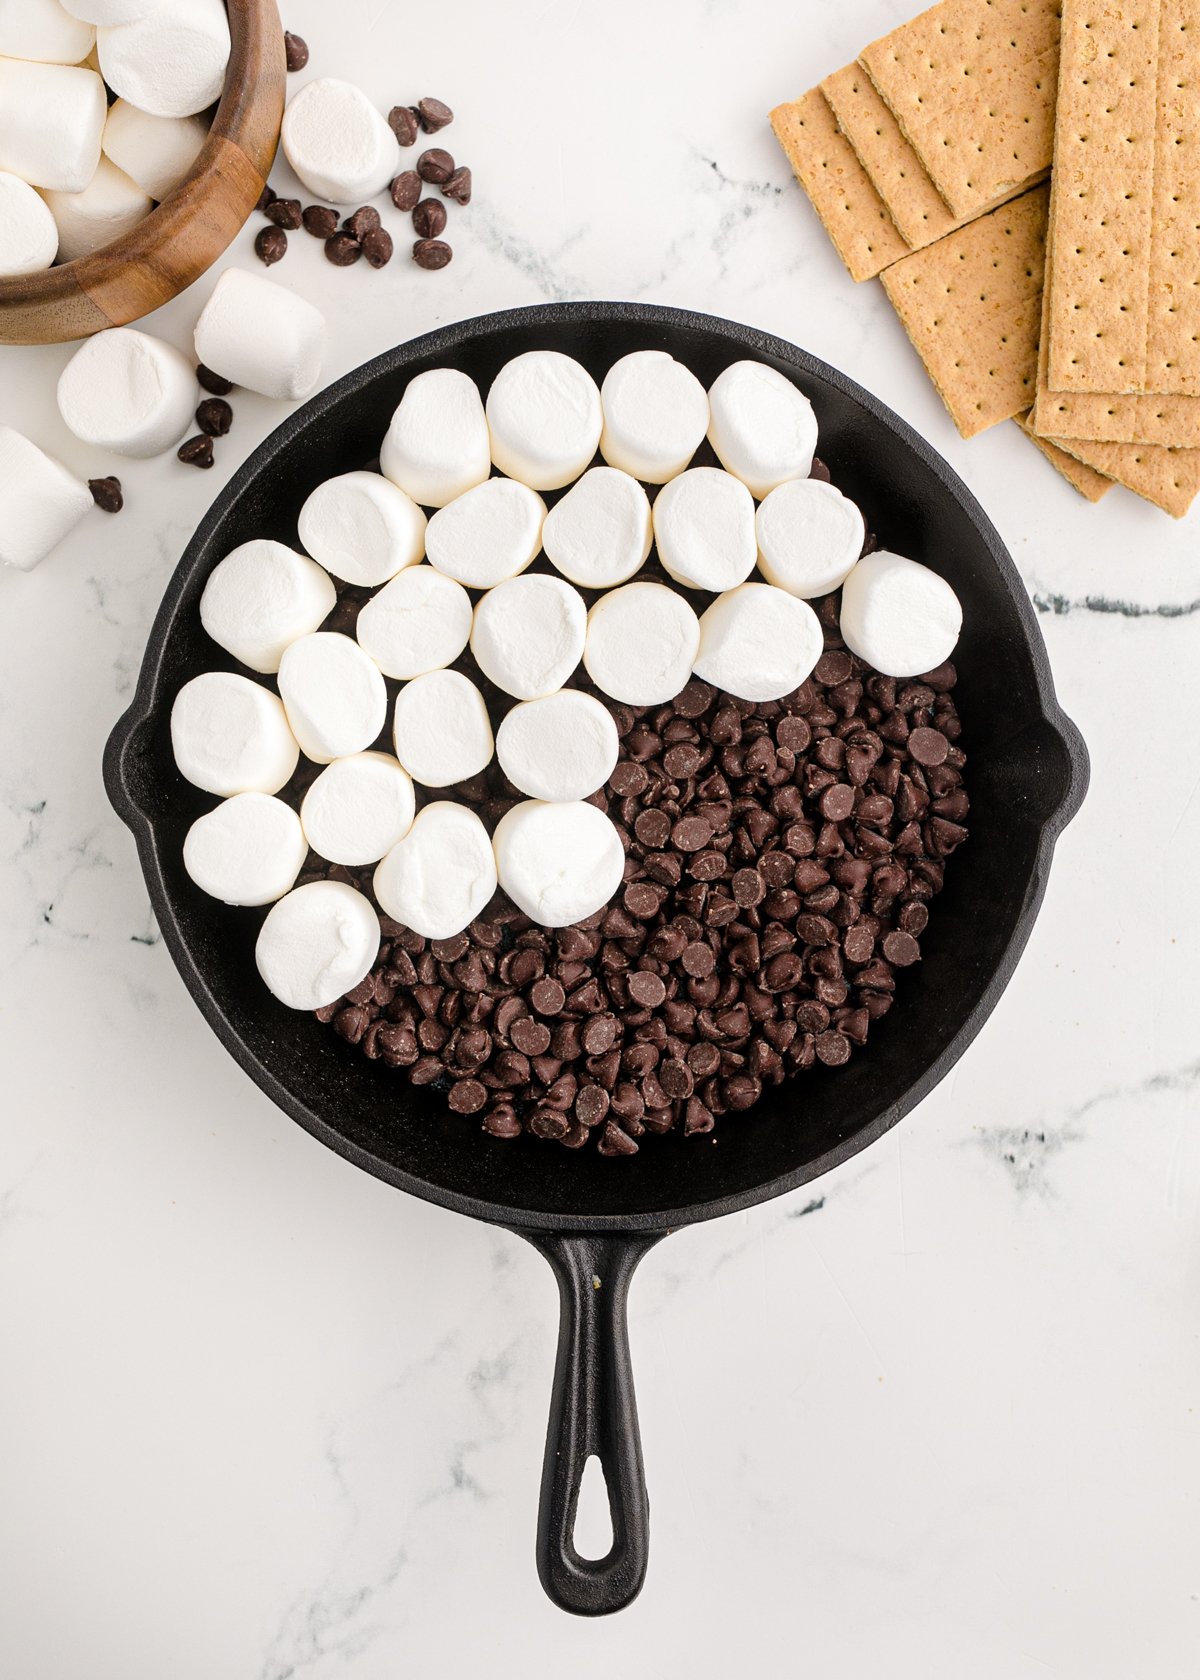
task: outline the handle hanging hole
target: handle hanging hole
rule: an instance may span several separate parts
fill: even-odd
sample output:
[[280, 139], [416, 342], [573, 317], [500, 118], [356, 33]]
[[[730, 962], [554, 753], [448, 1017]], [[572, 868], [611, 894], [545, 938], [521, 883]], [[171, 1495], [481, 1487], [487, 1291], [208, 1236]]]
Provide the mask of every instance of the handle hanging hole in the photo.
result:
[[590, 1562], [605, 1558], [611, 1550], [613, 1543], [613, 1529], [608, 1489], [602, 1465], [598, 1456], [592, 1453], [585, 1462], [581, 1478], [574, 1525], [573, 1544], [580, 1557]]

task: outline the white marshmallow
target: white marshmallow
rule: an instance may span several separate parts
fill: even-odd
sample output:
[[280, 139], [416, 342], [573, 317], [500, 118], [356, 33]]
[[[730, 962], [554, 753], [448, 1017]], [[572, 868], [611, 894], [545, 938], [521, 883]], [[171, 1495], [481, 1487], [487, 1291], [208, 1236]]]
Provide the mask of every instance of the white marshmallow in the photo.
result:
[[653, 537], [651, 507], [643, 487], [627, 473], [607, 466], [589, 469], [549, 511], [541, 536], [546, 555], [562, 574], [581, 587], [600, 588], [622, 583], [632, 577], [647, 560]]
[[272, 907], [264, 920], [254, 951], [259, 974], [272, 994], [289, 1008], [310, 1011], [327, 1006], [358, 985], [369, 973], [377, 957], [381, 939], [379, 917], [367, 898], [348, 885], [331, 881], [314, 881], [293, 890]]
[[93, 178], [82, 192], [70, 193], [48, 190], [43, 194], [58, 227], [58, 260], [66, 262], [90, 255], [108, 245], [138, 225], [153, 207], [151, 198], [107, 158], [102, 155]]
[[315, 562], [274, 540], [255, 539], [239, 546], [217, 564], [208, 578], [200, 602], [200, 619], [210, 638], [243, 664], [262, 673], [277, 673], [284, 651], [292, 642], [315, 631], [336, 605], [336, 592], [331, 579]]
[[72, 16], [106, 27], [133, 21], [148, 15], [161, 4], [163, 0], [61, 0], [61, 4]]
[[28, 572], [50, 553], [90, 510], [94, 503], [87, 486], [22, 434], [0, 424], [0, 562]]
[[98, 30], [97, 45], [103, 77], [116, 94], [153, 116], [183, 118], [201, 112], [221, 96], [230, 53], [230, 33], [224, 0], [162, 0], [148, 16]]
[[360, 644], [388, 677], [405, 680], [445, 667], [457, 659], [469, 642], [473, 611], [470, 597], [462, 586], [426, 565], [406, 569], [368, 600], [359, 612], [355, 629]]
[[0, 0], [0, 56], [70, 65], [77, 65], [88, 56], [95, 42], [95, 26], [75, 17], [57, 0]]
[[475, 608], [470, 647], [483, 673], [506, 692], [521, 700], [539, 698], [561, 688], [583, 656], [587, 617], [585, 603], [575, 588], [558, 578], [540, 574], [527, 574], [501, 583], [482, 597]]
[[162, 201], [189, 175], [208, 136], [208, 125], [200, 116], [176, 117], [154, 116], [123, 100], [117, 100], [109, 110], [102, 138], [103, 153], [154, 201]]
[[298, 400], [311, 394], [320, 379], [326, 344], [326, 321], [313, 304], [268, 279], [232, 267], [222, 273], [194, 328], [198, 361], [233, 382], [276, 400]]
[[542, 529], [547, 510], [543, 499], [521, 482], [494, 476], [443, 506], [430, 519], [426, 541], [427, 556], [434, 568], [470, 588], [487, 589], [524, 571], [540, 553]]
[[383, 912], [421, 936], [432, 939], [448, 938], [462, 931], [484, 910], [497, 887], [496, 860], [488, 833], [479, 817], [468, 807], [447, 801], [435, 801], [421, 808], [409, 833], [385, 856], [374, 873], [374, 891]]
[[572, 689], [515, 705], [504, 718], [495, 738], [498, 761], [509, 781], [520, 791], [538, 800], [555, 802], [583, 800], [606, 783], [619, 757], [619, 740], [615, 722], [606, 707], [594, 697]]
[[381, 452], [381, 471], [423, 507], [439, 508], [489, 478], [491, 462], [489, 438], [484, 408], [473, 379], [451, 367], [430, 370], [411, 380], [393, 416]]
[[275, 794], [289, 780], [296, 767], [300, 753], [279, 698], [263, 686], [235, 673], [211, 670], [192, 679], [178, 692], [171, 713], [171, 736], [176, 766], [186, 779], [207, 792], [225, 796], [251, 791]]
[[191, 425], [200, 392], [194, 368], [178, 350], [166, 342], [131, 328], [112, 328], [100, 332], [84, 342], [68, 362], [59, 379], [57, 391], [58, 410], [69, 429], [81, 440], [131, 457], [144, 458], [163, 453], [181, 440]]
[[108, 106], [102, 77], [89, 69], [0, 58], [0, 169], [16, 174], [33, 186], [67, 192], [83, 192], [95, 174], [100, 155], [101, 138]]
[[589, 466], [597, 450], [602, 426], [600, 395], [593, 379], [575, 359], [554, 351], [529, 351], [509, 361], [496, 375], [485, 403], [492, 458], [499, 470], [539, 491], [559, 488], [580, 475]]
[[823, 634], [817, 615], [806, 602], [768, 584], [746, 583], [720, 596], [700, 617], [700, 647], [693, 666], [697, 675], [719, 689], [745, 700], [762, 701], [780, 698], [796, 689], [811, 673], [823, 650]]
[[653, 582], [634, 582], [602, 596], [589, 611], [583, 663], [592, 682], [611, 698], [630, 705], [656, 705], [674, 698], [687, 684], [699, 645], [699, 620], [687, 599], [671, 588]]
[[397, 697], [392, 727], [396, 757], [412, 777], [425, 786], [439, 788], [462, 782], [480, 773], [490, 763], [495, 746], [487, 708], [478, 687], [467, 677], [452, 670], [438, 670], [418, 677], [405, 684]]
[[687, 470], [661, 488], [654, 505], [654, 531], [659, 560], [670, 575], [682, 585], [715, 592], [731, 588], [748, 579], [757, 558], [754, 503], [746, 486], [730, 474], [715, 468], [701, 467]]
[[951, 657], [962, 627], [962, 608], [954, 591], [942, 577], [923, 565], [888, 551], [878, 551], [860, 560], [844, 583], [839, 627], [849, 649], [885, 675], [910, 678], [934, 669]]
[[779, 372], [762, 363], [744, 359], [725, 369], [709, 390], [710, 416], [708, 438], [725, 468], [744, 482], [757, 499], [765, 496], [781, 482], [809, 476], [817, 440], [817, 424], [810, 400]]
[[355, 640], [338, 632], [318, 632], [298, 638], [283, 652], [278, 671], [279, 690], [290, 725], [306, 757], [322, 765], [369, 748], [380, 733], [386, 720], [387, 696], [382, 674]]
[[865, 523], [859, 508], [830, 483], [815, 479], [789, 480], [769, 493], [757, 510], [756, 525], [760, 570], [771, 584], [805, 600], [824, 595], [840, 587], [860, 556], [865, 536]]
[[606, 814], [587, 802], [548, 803], [530, 799], [510, 809], [497, 825], [493, 837], [499, 883], [518, 908], [545, 928], [569, 926], [594, 913], [610, 900], [621, 884], [625, 862], [624, 848], [616, 828]]
[[365, 752], [334, 761], [319, 774], [304, 797], [299, 816], [309, 845], [329, 862], [355, 867], [378, 862], [410, 829], [415, 815], [415, 795], [411, 777], [394, 758], [385, 753]]
[[193, 823], [184, 841], [183, 860], [186, 873], [204, 892], [234, 906], [261, 906], [279, 899], [293, 887], [307, 854], [308, 844], [296, 813], [279, 798], [256, 791], [234, 795]]
[[350, 584], [371, 587], [383, 584], [422, 558], [427, 516], [399, 487], [376, 472], [354, 471], [325, 481], [306, 498], [298, 520], [299, 540], [308, 553], [335, 576]]
[[0, 172], [0, 279], [45, 270], [53, 264], [58, 248], [58, 231], [51, 211], [41, 196], [26, 182], [10, 172]]
[[385, 189], [401, 169], [398, 139], [381, 113], [357, 86], [335, 78], [323, 78], [309, 82], [290, 99], [283, 117], [281, 136], [284, 152], [295, 173], [313, 196], [338, 205], [366, 201]]
[[600, 387], [604, 422], [599, 446], [605, 461], [644, 482], [661, 485], [685, 470], [703, 440], [709, 423], [708, 394], [689, 369], [663, 351], [648, 350], [631, 353], [615, 362]]

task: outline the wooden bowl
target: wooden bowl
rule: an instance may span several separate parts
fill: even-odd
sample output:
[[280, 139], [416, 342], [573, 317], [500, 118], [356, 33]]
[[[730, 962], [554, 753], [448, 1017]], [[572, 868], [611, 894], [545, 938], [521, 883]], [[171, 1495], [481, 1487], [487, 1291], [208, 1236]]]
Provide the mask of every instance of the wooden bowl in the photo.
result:
[[224, 88], [208, 138], [188, 177], [129, 233], [91, 255], [30, 275], [0, 280], [0, 344], [62, 343], [140, 319], [184, 290], [216, 261], [246, 222], [262, 192], [277, 149], [285, 96], [286, 67], [283, 32], [275, 0], [227, 0], [231, 38], [231, 54]]

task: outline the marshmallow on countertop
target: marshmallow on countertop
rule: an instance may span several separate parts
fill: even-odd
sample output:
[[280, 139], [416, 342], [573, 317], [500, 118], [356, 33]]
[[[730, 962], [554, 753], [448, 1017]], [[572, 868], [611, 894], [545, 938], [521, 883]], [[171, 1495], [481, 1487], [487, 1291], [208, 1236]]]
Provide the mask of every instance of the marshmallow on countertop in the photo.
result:
[[272, 281], [236, 268], [225, 269], [198, 319], [195, 330], [195, 349], [201, 363], [232, 382], [277, 400], [298, 400], [311, 394], [320, 379], [326, 344], [326, 319], [311, 303]]
[[284, 113], [281, 134], [283, 150], [292, 169], [312, 195], [331, 204], [361, 204], [383, 191], [400, 171], [399, 142], [385, 118], [357, 86], [332, 77], [310, 81], [291, 98]]
[[823, 633], [817, 616], [808, 603], [769, 584], [746, 583], [720, 596], [700, 617], [700, 644], [693, 668], [701, 679], [738, 698], [758, 702], [777, 699], [795, 690], [811, 673], [823, 651]]
[[277, 673], [284, 652], [292, 642], [317, 630], [336, 604], [336, 592], [331, 579], [317, 563], [274, 540], [255, 539], [239, 546], [217, 564], [207, 581], [200, 602], [200, 619], [209, 637], [247, 667], [263, 673]]
[[421, 785], [440, 789], [466, 780], [480, 773], [491, 762], [495, 745], [487, 708], [478, 687], [467, 677], [452, 670], [438, 670], [413, 679], [401, 689], [394, 706], [393, 735], [396, 755], [403, 768]]
[[485, 403], [492, 458], [499, 470], [539, 491], [560, 488], [581, 474], [591, 463], [599, 443], [602, 426], [601, 396], [590, 374], [575, 359], [554, 351], [529, 351], [508, 361], [496, 376]]
[[474, 381], [456, 369], [442, 368], [424, 372], [410, 381], [394, 413], [380, 455], [381, 472], [423, 507], [439, 508], [488, 479], [491, 465], [489, 436], [484, 408]]
[[366, 587], [380, 586], [421, 559], [425, 543], [426, 516], [410, 497], [378, 472], [354, 471], [324, 481], [308, 496], [300, 512], [298, 526], [300, 542], [307, 552], [333, 575], [351, 584]]
[[962, 609], [954, 590], [941, 576], [919, 563], [888, 551], [879, 551], [861, 559], [843, 584], [840, 631], [849, 649], [886, 676], [901, 678], [916, 676], [935, 669], [951, 657], [961, 631]]
[[53, 264], [58, 248], [58, 231], [52, 212], [37, 191], [21, 178], [8, 172], [0, 172], [0, 279], [46, 270]]
[[448, 801], [435, 801], [421, 808], [408, 834], [387, 853], [376, 870], [373, 883], [375, 895], [385, 914], [426, 939], [445, 939], [460, 933], [480, 914], [494, 894], [497, 886], [496, 862], [491, 840], [480, 818], [468, 807]]
[[587, 625], [587, 607], [576, 589], [559, 578], [533, 572], [501, 583], [482, 597], [475, 608], [470, 647], [482, 672], [499, 687], [519, 700], [536, 699], [560, 689], [582, 659]]
[[223, 797], [250, 791], [274, 794], [289, 780], [296, 767], [300, 753], [279, 698], [263, 686], [235, 673], [211, 670], [192, 679], [178, 692], [171, 713], [171, 737], [176, 766], [186, 779], [203, 790]]
[[605, 461], [644, 482], [661, 485], [684, 470], [703, 441], [709, 424], [708, 394], [689, 369], [663, 351], [648, 350], [631, 353], [615, 362], [600, 387], [604, 424], [599, 447]]
[[46, 190], [44, 196], [58, 226], [58, 260], [65, 262], [93, 254], [137, 226], [153, 207], [150, 197], [105, 156], [101, 156], [92, 180], [82, 192], [74, 193]]
[[583, 800], [603, 786], [610, 776], [620, 754], [617, 727], [608, 709], [592, 696], [566, 688], [555, 694], [518, 704], [509, 711], [501, 723], [496, 738], [496, 752], [501, 767], [510, 782], [522, 792], [540, 801], [557, 802]]
[[372, 969], [382, 940], [378, 915], [366, 897], [348, 885], [331, 881], [314, 881], [293, 890], [272, 907], [265, 918], [256, 943], [255, 956], [260, 976], [272, 994], [290, 1009], [312, 1011], [329, 1005], [359, 984]]
[[0, 168], [40, 188], [73, 193], [83, 192], [94, 176], [100, 157], [101, 138], [108, 107], [104, 84], [100, 76], [89, 69], [0, 58]]
[[524, 571], [540, 553], [543, 524], [547, 510], [542, 498], [524, 484], [505, 477], [493, 477], [469, 490], [432, 515], [425, 543], [429, 561], [438, 571], [468, 587], [485, 590]]
[[279, 691], [290, 725], [305, 756], [323, 765], [369, 748], [381, 732], [386, 718], [387, 696], [382, 674], [354, 639], [336, 632], [318, 632], [298, 638], [283, 652], [278, 671]]
[[63, 370], [57, 386], [57, 406], [66, 425], [80, 440], [136, 459], [159, 455], [179, 443], [189, 428], [200, 393], [195, 372], [189, 361], [172, 345], [132, 328], [109, 328], [84, 341]]
[[387, 676], [405, 681], [449, 665], [460, 656], [470, 639], [473, 605], [464, 587], [426, 565], [407, 568], [364, 603], [356, 622], [356, 635], [360, 644]]
[[154, 116], [180, 118], [200, 113], [221, 96], [230, 53], [230, 32], [224, 0], [160, 0], [151, 13], [133, 21], [98, 29], [97, 46], [103, 78], [118, 96]]
[[385, 753], [364, 752], [333, 761], [320, 772], [304, 797], [299, 816], [308, 845], [330, 862], [353, 868], [376, 863], [410, 830], [415, 814], [415, 796], [411, 777], [394, 758]]
[[549, 511], [541, 537], [547, 557], [564, 576], [580, 587], [601, 588], [623, 583], [636, 573], [648, 557], [653, 538], [651, 506], [642, 486], [626, 472], [605, 466], [589, 469]]
[[748, 579], [757, 558], [754, 502], [745, 484], [731, 474], [715, 468], [701, 467], [687, 470], [661, 488], [654, 505], [654, 531], [659, 560], [672, 578], [686, 586], [714, 592], [732, 588]]
[[730, 365], [717, 379], [709, 390], [710, 416], [708, 438], [725, 469], [744, 482], [756, 498], [764, 497], [781, 482], [809, 476], [817, 440], [817, 422], [810, 401], [786, 377], [763, 363], [745, 360]]
[[0, 0], [0, 56], [26, 60], [77, 65], [88, 56], [95, 42], [95, 29], [93, 25], [74, 16], [57, 0]]
[[59, 0], [65, 10], [78, 19], [86, 20], [102, 28], [134, 21], [151, 14], [161, 4], [163, 0]]
[[760, 570], [771, 584], [803, 599], [820, 597], [840, 587], [859, 558], [865, 537], [865, 524], [859, 508], [830, 483], [815, 479], [789, 480], [769, 493], [757, 510], [756, 525]]
[[546, 929], [574, 924], [603, 907], [622, 884], [626, 856], [618, 831], [607, 815], [587, 802], [548, 803], [530, 799], [510, 809], [497, 824], [493, 837], [499, 883], [518, 908]]
[[102, 138], [103, 153], [154, 201], [162, 201], [188, 176], [208, 136], [208, 125], [199, 115], [179, 118], [154, 116], [123, 100], [117, 100], [109, 110]]
[[0, 563], [26, 571], [32, 570], [81, 520], [94, 505], [89, 489], [62, 465], [17, 431], [0, 424]]
[[652, 582], [634, 582], [602, 596], [589, 610], [583, 663], [592, 682], [612, 699], [635, 706], [665, 703], [682, 691], [688, 681], [699, 645], [699, 621], [689, 602], [674, 589]]
[[279, 899], [293, 887], [309, 848], [296, 813], [280, 799], [256, 791], [232, 796], [193, 823], [184, 841], [183, 860], [187, 875], [205, 892], [229, 905], [259, 907]]

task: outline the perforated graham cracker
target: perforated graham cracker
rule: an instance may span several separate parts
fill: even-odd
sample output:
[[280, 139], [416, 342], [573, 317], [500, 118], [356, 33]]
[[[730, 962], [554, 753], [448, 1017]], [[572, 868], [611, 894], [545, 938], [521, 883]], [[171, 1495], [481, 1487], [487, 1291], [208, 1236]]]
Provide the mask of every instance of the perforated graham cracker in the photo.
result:
[[960, 225], [941, 196], [864, 69], [855, 63], [826, 77], [820, 85], [841, 130], [855, 150], [867, 174], [905, 240], [914, 249], [922, 248]]
[[1039, 450], [1050, 464], [1077, 492], [1093, 503], [1099, 502], [1113, 486], [1112, 480], [1068, 454], [1053, 443], [1039, 435], [1031, 428], [1029, 415], [1015, 416], [1015, 422], [1026, 436]]
[[833, 113], [820, 91], [814, 88], [797, 101], [778, 106], [770, 114], [770, 122], [798, 180], [809, 197], [841, 259], [855, 281], [871, 278], [909, 250], [848, 140], [838, 130]]
[[1184, 517], [1200, 489], [1200, 449], [1170, 449], [1159, 446], [1122, 443], [1097, 443], [1084, 440], [1056, 440], [1057, 447], [1178, 518]]

